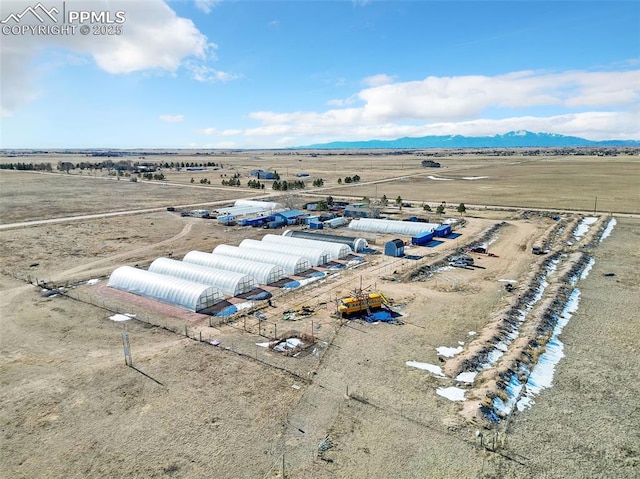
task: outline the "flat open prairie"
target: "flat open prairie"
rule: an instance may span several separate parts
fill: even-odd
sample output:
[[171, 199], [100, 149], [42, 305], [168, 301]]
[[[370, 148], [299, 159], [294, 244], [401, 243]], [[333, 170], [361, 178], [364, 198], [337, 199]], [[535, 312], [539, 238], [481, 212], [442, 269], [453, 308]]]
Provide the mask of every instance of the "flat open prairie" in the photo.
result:
[[[442, 168], [421, 168], [419, 155], [352, 155], [264, 151], [227, 153], [199, 158], [186, 153], [151, 159], [159, 163], [213, 161], [223, 167], [196, 172], [163, 168], [164, 181], [116, 179], [105, 170], [48, 174], [0, 170], [1, 217], [0, 310], [0, 477], [51, 477], [388, 478], [630, 478], [640, 475], [639, 385], [633, 380], [640, 365], [638, 250], [640, 231], [637, 181], [640, 157], [452, 156], [437, 158]], [[421, 209], [421, 203], [448, 205], [444, 218], [457, 220], [456, 237], [436, 245], [408, 247], [403, 259], [377, 254], [359, 255], [363, 262], [336, 270], [318, 267], [327, 276], [298, 289], [263, 287], [273, 293], [273, 305], [256, 304], [262, 319], [249, 312], [222, 319], [189, 312], [107, 287], [108, 275], [122, 264], [145, 267], [161, 255], [181, 259], [189, 250], [211, 251], [217, 244], [238, 244], [244, 238], [260, 239], [268, 230], [221, 225], [215, 220], [183, 217], [166, 206], [231, 204], [235, 199], [267, 196], [300, 209], [307, 200], [329, 197], [389, 197], [386, 217], [442, 219]], [[552, 386], [540, 392], [531, 408], [514, 412], [494, 424], [468, 413], [469, 406], [493, 400], [505, 378], [514, 371], [513, 357], [522, 362], [543, 352], [534, 347], [550, 333], [539, 325], [549, 306], [562, 301], [569, 269], [587, 258], [595, 260], [590, 273], [574, 285], [581, 292], [579, 307], [561, 334], [564, 356], [556, 368]], [[524, 321], [517, 340], [505, 346], [505, 355], [465, 384], [448, 372], [457, 368], [456, 358], [465, 357], [469, 368], [502, 338], [505, 314], [529, 294], [552, 260], [556, 269], [544, 277], [545, 290]], [[347, 321], [334, 315], [336, 300], [361, 288], [383, 291], [401, 315], [399, 324]], [[287, 193], [246, 188], [246, 175], [251, 169], [277, 170], [284, 180], [305, 179], [306, 189]], [[295, 358], [256, 345], [294, 335], [314, 338], [314, 346]], [[486, 243], [493, 255], [473, 254], [475, 268], [442, 268], [451, 254], [474, 242]], [[84, 161], [85, 157], [43, 155], [19, 158], [25, 162]], [[362, 233], [377, 252], [396, 235]], [[70, 288], [62, 295], [43, 296], [35, 281]], [[452, 401], [439, 393], [451, 387], [464, 391], [464, 401]], [[127, 333], [134, 367], [125, 366], [122, 333]], [[288, 312], [305, 306], [313, 308], [311, 316], [290, 320]], [[240, 173], [243, 188], [221, 186], [221, 180]], [[442, 368], [442, 376], [406, 364], [410, 361]], [[136, 314], [136, 319], [118, 323], [108, 318], [116, 312]], [[532, 256], [531, 247], [546, 241], [549, 254]], [[571, 235], [590, 216], [588, 232], [578, 239]], [[598, 237], [611, 220], [610, 210], [617, 221], [608, 238]], [[338, 178], [360, 175], [360, 183], [338, 185]], [[397, 196], [414, 204], [401, 210], [393, 205]], [[459, 202], [472, 206], [463, 214], [454, 211]], [[453, 358], [438, 351], [442, 346], [458, 352]], [[316, 178], [324, 179], [324, 187], [311, 187]], [[529, 350], [516, 351], [530, 338]], [[117, 212], [122, 215], [78, 219]], [[528, 209], [551, 209], [552, 215]], [[356, 235], [344, 228], [333, 233]]]

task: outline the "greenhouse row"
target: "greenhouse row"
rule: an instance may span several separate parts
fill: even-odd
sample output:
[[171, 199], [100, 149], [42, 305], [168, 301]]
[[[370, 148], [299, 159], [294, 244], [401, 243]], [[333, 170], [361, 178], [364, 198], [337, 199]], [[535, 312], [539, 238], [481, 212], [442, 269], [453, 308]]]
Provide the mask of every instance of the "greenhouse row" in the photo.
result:
[[[212, 307], [226, 297], [236, 297], [256, 289], [259, 284], [273, 284], [289, 275], [299, 275], [313, 267], [323, 265], [334, 259], [344, 259], [352, 253], [350, 245], [356, 238], [346, 239], [350, 243], [337, 242], [326, 235], [320, 235], [316, 238], [298, 238], [290, 236], [267, 235], [260, 241], [245, 238], [238, 247], [224, 244], [218, 246], [210, 253], [191, 251], [180, 261], [168, 258], [159, 258], [152, 262], [147, 271], [126, 266], [116, 269], [110, 277], [109, 286], [146, 297], [161, 301], [196, 312]], [[243, 207], [252, 205], [237, 205]]]
[[398, 234], [414, 236], [424, 232], [433, 232], [441, 225], [434, 223], [428, 223], [368, 218], [360, 218], [349, 223], [348, 228], [357, 231], [362, 231], [386, 234]]

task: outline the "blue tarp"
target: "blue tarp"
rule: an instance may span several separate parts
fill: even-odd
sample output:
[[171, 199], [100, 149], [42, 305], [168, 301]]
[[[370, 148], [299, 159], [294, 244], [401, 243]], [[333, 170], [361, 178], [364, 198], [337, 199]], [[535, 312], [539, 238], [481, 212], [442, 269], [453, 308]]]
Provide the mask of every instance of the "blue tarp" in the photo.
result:
[[216, 316], [220, 316], [222, 317], [226, 316], [230, 316], [238, 311], [237, 307], [233, 305], [232, 305], [223, 309], [216, 314]]
[[428, 243], [424, 245], [424, 246], [432, 248], [433, 247], [435, 247], [445, 242], [444, 241], [434, 240], [433, 240]]
[[393, 322], [394, 319], [390, 311], [383, 310], [381, 311], [374, 312], [364, 318], [368, 322], [375, 322], [379, 321], [384, 322]]

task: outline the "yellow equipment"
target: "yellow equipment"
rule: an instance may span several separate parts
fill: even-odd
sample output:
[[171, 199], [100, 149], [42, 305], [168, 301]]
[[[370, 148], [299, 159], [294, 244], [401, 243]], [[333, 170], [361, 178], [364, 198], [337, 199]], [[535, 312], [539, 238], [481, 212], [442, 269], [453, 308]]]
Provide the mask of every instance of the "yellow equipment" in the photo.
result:
[[341, 299], [338, 305], [338, 311], [344, 316], [374, 309], [379, 309], [385, 301], [384, 296], [380, 293], [374, 292], [367, 295], [346, 297]]

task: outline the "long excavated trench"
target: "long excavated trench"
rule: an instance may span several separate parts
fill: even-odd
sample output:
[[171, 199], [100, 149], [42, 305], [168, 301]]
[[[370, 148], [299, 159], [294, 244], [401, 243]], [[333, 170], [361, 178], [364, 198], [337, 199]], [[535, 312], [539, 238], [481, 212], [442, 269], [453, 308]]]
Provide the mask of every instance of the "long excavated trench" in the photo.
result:
[[[534, 398], [542, 389], [551, 386], [554, 367], [564, 354], [562, 344], [558, 336], [578, 307], [580, 292], [576, 286], [579, 280], [587, 275], [594, 263], [590, 251], [609, 234], [615, 223], [615, 219], [588, 217], [578, 218], [568, 224], [559, 223], [547, 231], [543, 242], [549, 251], [536, 265], [522, 284], [527, 285], [518, 290], [508, 306], [492, 314], [492, 319], [460, 353], [449, 358], [440, 366], [418, 363], [411, 366], [424, 368], [438, 376], [452, 379], [456, 386], [438, 389], [438, 394], [460, 402], [460, 414], [469, 421], [489, 427], [507, 420], [515, 409], [522, 411], [534, 404]], [[480, 238], [480, 242], [490, 241], [502, 225], [497, 224]]]

